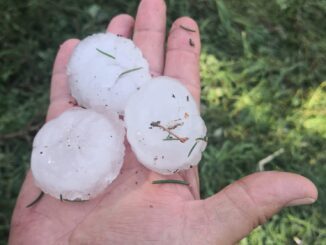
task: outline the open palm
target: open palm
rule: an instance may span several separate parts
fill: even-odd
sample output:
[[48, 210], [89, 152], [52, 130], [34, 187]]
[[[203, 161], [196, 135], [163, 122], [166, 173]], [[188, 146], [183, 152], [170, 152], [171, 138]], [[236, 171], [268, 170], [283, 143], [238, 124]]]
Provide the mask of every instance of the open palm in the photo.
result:
[[[47, 195], [39, 202], [30, 208], [24, 207], [29, 203], [41, 192], [34, 184], [32, 174], [28, 173], [20, 193], [13, 216], [10, 237], [10, 244], [233, 244], [248, 234], [254, 228], [285, 206], [314, 203], [318, 195], [315, 186], [304, 177], [290, 173], [268, 172], [250, 175], [232, 184], [213, 196], [205, 200], [200, 200], [199, 194], [198, 173], [196, 168], [167, 177], [188, 181], [190, 185], [167, 184], [153, 185], [152, 180], [168, 178], [148, 170], [140, 165], [127, 144], [124, 166], [118, 178], [98, 198], [82, 203], [74, 203], [62, 202]], [[149, 62], [153, 77], [164, 74], [182, 80], [199, 104], [200, 92], [199, 66], [200, 42], [198, 26], [192, 19], [185, 17], [180, 18], [174, 22], [169, 34], [166, 53], [165, 48], [166, 8], [163, 0], [143, 0], [140, 4], [135, 22], [129, 15], [120, 15], [111, 20], [107, 31], [133, 39]], [[66, 65], [73, 50], [79, 41], [71, 38], [61, 46], [54, 65], [51, 90], [51, 99], [47, 120], [51, 120], [74, 105], [67, 83]], [[194, 31], [185, 30], [184, 26]]]

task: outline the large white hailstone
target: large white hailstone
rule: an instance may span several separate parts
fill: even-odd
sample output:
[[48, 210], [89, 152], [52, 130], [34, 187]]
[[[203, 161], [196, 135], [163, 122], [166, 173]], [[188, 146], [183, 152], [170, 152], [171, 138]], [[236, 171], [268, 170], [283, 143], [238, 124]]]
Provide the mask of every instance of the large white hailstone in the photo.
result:
[[106, 111], [105, 115], [86, 109], [76, 108], [67, 111], [57, 118], [45, 124], [37, 134], [34, 140], [31, 162], [31, 169], [37, 186], [41, 188], [43, 192], [47, 193], [59, 199], [76, 200], [87, 200], [94, 197], [105, 189], [118, 175], [123, 162], [125, 148], [123, 143], [125, 131], [122, 125], [122, 121], [118, 119], [118, 114]]
[[105, 109], [109, 108], [123, 115], [125, 106], [128, 98], [142, 86], [151, 78], [148, 62], [144, 58], [140, 50], [131, 40], [109, 33], [98, 33], [90, 36], [81, 41], [75, 49], [70, 59], [67, 69], [72, 96], [76, 99], [79, 105], [88, 108], [101, 107]]
[[153, 79], [145, 85], [135, 94], [129, 99], [125, 112], [125, 123], [127, 130], [127, 137], [130, 144], [139, 161], [148, 168], [162, 174], [171, 174], [191, 167], [198, 164], [201, 158], [203, 151], [207, 145], [206, 134], [206, 126], [200, 115], [197, 105], [190, 93], [179, 81], [169, 77], [158, 77]]

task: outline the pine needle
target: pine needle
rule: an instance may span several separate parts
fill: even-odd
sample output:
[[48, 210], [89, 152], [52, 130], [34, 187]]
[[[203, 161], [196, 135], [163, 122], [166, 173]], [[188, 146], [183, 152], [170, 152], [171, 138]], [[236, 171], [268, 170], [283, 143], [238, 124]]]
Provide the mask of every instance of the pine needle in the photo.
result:
[[139, 68], [135, 68], [122, 72], [119, 76], [119, 78], [126, 74], [128, 74], [128, 73], [136, 71], [142, 69], [142, 67], [137, 67]]
[[117, 59], [115, 57], [97, 48], [96, 49], [97, 51], [104, 55], [105, 55], [110, 58], [115, 59]]
[[45, 192], [41, 191], [37, 198], [25, 207], [27, 208], [31, 207], [41, 200], [44, 195], [44, 193]]
[[152, 184], [171, 184], [169, 183], [178, 184], [185, 185], [189, 185], [189, 183], [185, 181], [181, 180], [175, 180], [169, 179], [171, 180], [158, 180], [152, 181]]
[[197, 140], [190, 150], [188, 154], [188, 158], [189, 157], [198, 143]]
[[196, 30], [188, 28], [188, 27], [181, 25], [180, 24], [180, 28], [181, 28], [189, 32], [196, 32]]

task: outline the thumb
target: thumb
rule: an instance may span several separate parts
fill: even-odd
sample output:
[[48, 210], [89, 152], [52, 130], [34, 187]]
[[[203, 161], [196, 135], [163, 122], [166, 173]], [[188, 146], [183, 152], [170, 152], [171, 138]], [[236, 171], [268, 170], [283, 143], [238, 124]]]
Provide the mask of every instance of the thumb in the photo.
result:
[[265, 172], [261, 173], [256, 173], [243, 178], [228, 186], [215, 195], [200, 202], [204, 213], [206, 226], [215, 244], [234, 244], [250, 233], [257, 226], [264, 223], [273, 215], [281, 209], [285, 207], [298, 205], [311, 204], [317, 199], [317, 190], [313, 183], [306, 178], [296, 174], [277, 172]]

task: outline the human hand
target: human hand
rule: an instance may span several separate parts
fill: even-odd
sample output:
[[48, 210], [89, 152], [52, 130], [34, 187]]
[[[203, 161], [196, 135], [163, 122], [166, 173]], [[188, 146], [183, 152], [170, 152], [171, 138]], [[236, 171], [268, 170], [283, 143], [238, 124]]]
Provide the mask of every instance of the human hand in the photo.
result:
[[[78, 203], [63, 202], [46, 195], [36, 204], [30, 208], [24, 207], [37, 197], [40, 191], [34, 184], [32, 174], [28, 173], [18, 198], [12, 221], [10, 244], [208, 244], [232, 244], [244, 237], [256, 226], [263, 223], [276, 212], [287, 206], [313, 203], [317, 196], [316, 187], [307, 179], [298, 175], [288, 173], [272, 172], [259, 173], [248, 176], [232, 184], [213, 196], [204, 200], [199, 200], [199, 190], [197, 169], [195, 168], [167, 177], [150, 171], [137, 162], [136, 158], [127, 144], [125, 160], [121, 173], [102, 195], [88, 202]], [[140, 4], [135, 22], [130, 16], [120, 15], [111, 20], [107, 30], [133, 39], [149, 62], [151, 71], [154, 76], [163, 74], [180, 79], [199, 103], [200, 95], [199, 63], [200, 45], [199, 31], [195, 22], [189, 18], [183, 17], [175, 21], [169, 33], [166, 53], [164, 49], [165, 35], [165, 3], [161, 0], [143, 0]], [[78, 44], [78, 40], [73, 39], [67, 41], [61, 46], [54, 65], [51, 89], [51, 101], [48, 112], [47, 120], [51, 120], [74, 105], [67, 83], [66, 66], [74, 47]], [[173, 184], [152, 185], [150, 181], [164, 178], [186, 180], [191, 184], [187, 186]], [[185, 26], [196, 31], [191, 33], [179, 27]], [[195, 46], [189, 43], [190, 38]]]

